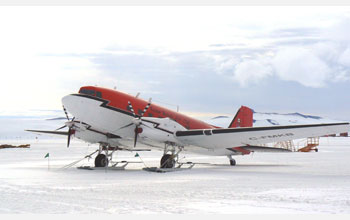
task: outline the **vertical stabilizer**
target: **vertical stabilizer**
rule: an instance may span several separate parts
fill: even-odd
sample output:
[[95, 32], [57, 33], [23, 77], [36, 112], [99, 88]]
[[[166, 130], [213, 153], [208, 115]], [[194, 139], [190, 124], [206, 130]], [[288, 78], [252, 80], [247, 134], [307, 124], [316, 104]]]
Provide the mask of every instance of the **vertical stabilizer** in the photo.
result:
[[229, 126], [229, 128], [242, 127], [253, 127], [253, 110], [248, 107], [245, 106], [241, 106], [241, 107], [237, 112], [235, 116]]

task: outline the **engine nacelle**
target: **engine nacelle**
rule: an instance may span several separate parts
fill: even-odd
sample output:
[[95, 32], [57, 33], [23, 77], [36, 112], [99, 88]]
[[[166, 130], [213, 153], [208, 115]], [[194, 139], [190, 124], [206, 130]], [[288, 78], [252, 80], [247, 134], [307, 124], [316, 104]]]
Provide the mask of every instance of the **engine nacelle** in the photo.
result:
[[181, 145], [181, 143], [177, 141], [177, 140], [174, 135], [176, 131], [181, 131], [188, 130], [175, 121], [169, 118], [161, 118], [143, 117], [141, 120], [142, 122], [140, 126], [143, 129], [142, 132], [138, 135], [142, 138], [147, 139], [152, 139], [153, 141], [166, 142], [172, 142]]

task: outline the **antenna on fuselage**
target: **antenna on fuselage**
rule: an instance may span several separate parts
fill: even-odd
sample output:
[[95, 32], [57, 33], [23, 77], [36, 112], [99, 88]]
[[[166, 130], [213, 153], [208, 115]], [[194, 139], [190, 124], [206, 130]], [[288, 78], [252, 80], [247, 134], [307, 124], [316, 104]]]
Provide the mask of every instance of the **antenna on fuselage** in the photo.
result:
[[135, 97], [138, 98], [140, 94], [140, 92], [138, 92]]
[[179, 105], [177, 105], [177, 112], [179, 112]]
[[116, 90], [117, 88], [115, 85], [113, 89]]

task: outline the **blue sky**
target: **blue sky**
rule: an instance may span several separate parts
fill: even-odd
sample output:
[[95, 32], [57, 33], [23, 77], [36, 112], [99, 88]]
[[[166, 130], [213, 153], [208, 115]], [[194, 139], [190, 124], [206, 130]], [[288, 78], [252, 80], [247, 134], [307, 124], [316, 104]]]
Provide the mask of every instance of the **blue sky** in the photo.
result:
[[133, 94], [141, 91], [141, 97], [147, 99], [151, 96], [154, 101], [174, 109], [179, 105], [180, 111], [196, 116], [234, 114], [240, 105], [246, 105], [260, 112], [299, 112], [330, 117], [336, 119], [350, 120], [350, 108], [348, 90], [350, 86], [350, 7], [318, 7], [314, 6], [284, 7], [256, 6], [194, 7], [120, 7], [0, 7], [0, 24], [2, 32], [0, 39], [0, 65], [2, 93], [0, 114], [5, 115], [22, 113], [32, 109], [60, 109], [62, 96], [75, 92], [83, 85], [95, 85], [118, 89]]

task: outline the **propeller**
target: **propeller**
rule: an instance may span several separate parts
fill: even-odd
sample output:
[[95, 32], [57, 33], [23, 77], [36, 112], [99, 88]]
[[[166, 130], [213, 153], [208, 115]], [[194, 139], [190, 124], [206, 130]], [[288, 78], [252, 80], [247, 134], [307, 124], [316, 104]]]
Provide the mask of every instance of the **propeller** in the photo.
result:
[[68, 120], [65, 124], [65, 125], [57, 129], [56, 128], [56, 132], [58, 130], [64, 129], [62, 128], [68, 127], [68, 131], [67, 148], [68, 148], [70, 144], [71, 135], [75, 133], [75, 132], [74, 128], [73, 130], [74, 122], [75, 117], [74, 117], [70, 120], [68, 116], [68, 114], [64, 106], [63, 105], [63, 109], [67, 119]]
[[128, 101], [128, 106], [134, 117], [132, 123], [126, 125], [118, 129], [118, 130], [129, 127], [133, 125], [135, 125], [134, 134], [134, 148], [136, 147], [138, 135], [140, 132], [141, 134], [143, 130], [140, 126], [142, 125], [142, 123], [141, 119], [146, 112], [149, 108], [151, 104], [151, 98], [148, 103], [144, 109], [141, 113], [140, 115], [136, 115], [132, 105], [130, 101]]

